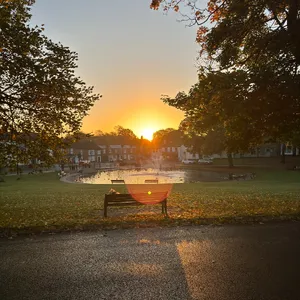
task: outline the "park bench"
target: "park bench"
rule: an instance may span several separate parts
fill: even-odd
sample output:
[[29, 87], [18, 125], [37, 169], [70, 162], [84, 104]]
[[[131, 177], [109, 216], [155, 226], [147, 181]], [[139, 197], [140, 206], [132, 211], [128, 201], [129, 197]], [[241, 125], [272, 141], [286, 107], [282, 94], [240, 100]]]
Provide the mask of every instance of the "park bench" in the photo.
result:
[[111, 180], [111, 183], [114, 184], [125, 184], [125, 181], [123, 180]]
[[147, 181], [147, 179], [143, 182], [146, 183], [154, 183], [158, 184], [158, 180], [157, 179], [151, 180], [153, 179], [148, 179]]
[[125, 206], [129, 206], [152, 205], [156, 205], [161, 204], [162, 208], [162, 214], [166, 214], [164, 215], [167, 216], [167, 198], [168, 192], [154, 192], [150, 194], [148, 193], [139, 193], [131, 195], [132, 194], [121, 194], [117, 193], [109, 194], [105, 194], [104, 203], [104, 217], [107, 217], [107, 208], [110, 206], [118, 206], [116, 207]]

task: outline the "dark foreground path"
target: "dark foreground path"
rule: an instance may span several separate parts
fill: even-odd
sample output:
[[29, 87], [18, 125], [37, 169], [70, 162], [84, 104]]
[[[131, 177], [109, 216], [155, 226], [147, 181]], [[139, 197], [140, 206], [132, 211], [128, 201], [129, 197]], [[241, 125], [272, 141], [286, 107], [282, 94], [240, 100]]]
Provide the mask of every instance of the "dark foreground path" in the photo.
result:
[[105, 237], [102, 232], [92, 233], [65, 234], [0, 241], [0, 299], [56, 299], [170, 299], [217, 299], [221, 300], [274, 299], [282, 300], [291, 299], [300, 300], [300, 223], [281, 223], [264, 225], [215, 227], [209, 226], [126, 230], [109, 231]]

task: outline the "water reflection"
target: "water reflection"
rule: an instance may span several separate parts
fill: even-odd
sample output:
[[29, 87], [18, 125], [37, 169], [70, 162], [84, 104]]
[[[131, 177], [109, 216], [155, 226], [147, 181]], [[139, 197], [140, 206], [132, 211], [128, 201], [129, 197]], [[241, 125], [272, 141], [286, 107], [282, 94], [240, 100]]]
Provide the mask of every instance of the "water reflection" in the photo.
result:
[[218, 172], [198, 170], [160, 170], [149, 168], [150, 169], [128, 170], [121, 170], [103, 171], [99, 171], [96, 175], [89, 177], [81, 178], [80, 181], [84, 183], [97, 184], [111, 184], [111, 180], [124, 180], [126, 184], [144, 184], [146, 180], [157, 180], [159, 184], [166, 183], [177, 183], [196, 182], [215, 181], [219, 181], [224, 180], [224, 174]]

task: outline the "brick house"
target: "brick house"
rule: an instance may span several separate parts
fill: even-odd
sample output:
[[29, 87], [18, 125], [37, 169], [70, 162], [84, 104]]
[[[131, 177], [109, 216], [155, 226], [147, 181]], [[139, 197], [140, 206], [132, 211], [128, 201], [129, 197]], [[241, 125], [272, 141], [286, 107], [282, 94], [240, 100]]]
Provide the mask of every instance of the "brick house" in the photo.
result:
[[103, 154], [107, 154], [109, 162], [110, 161], [135, 161], [136, 159], [137, 147], [134, 145], [122, 145], [118, 144], [120, 145], [99, 145], [100, 148], [104, 150]]
[[135, 161], [137, 152], [137, 144], [122, 140], [121, 137], [102, 137], [91, 140], [84, 139], [74, 143], [67, 150], [67, 156], [69, 157], [69, 161], [76, 164], [80, 162], [95, 162], [99, 163], [104, 162], [127, 161]]
[[67, 155], [69, 159], [69, 161], [76, 164], [80, 162], [101, 162], [101, 149], [97, 144], [90, 140], [81, 140], [77, 142], [76, 142], [70, 146], [71, 147], [67, 149]]

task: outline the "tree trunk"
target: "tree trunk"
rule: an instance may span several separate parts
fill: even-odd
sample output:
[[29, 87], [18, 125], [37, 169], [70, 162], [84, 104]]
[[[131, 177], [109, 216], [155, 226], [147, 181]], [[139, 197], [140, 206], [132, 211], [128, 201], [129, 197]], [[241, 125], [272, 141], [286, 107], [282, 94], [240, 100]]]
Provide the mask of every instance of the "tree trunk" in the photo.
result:
[[232, 153], [227, 153], [228, 163], [228, 164], [231, 169], [234, 165], [233, 164], [233, 160]]
[[16, 164], [16, 165], [17, 180], [19, 180], [21, 179], [20, 175], [21, 177], [21, 173], [18, 165], [18, 161]]
[[285, 157], [286, 145], [284, 144], [282, 144], [281, 151], [281, 163], [285, 164]]

